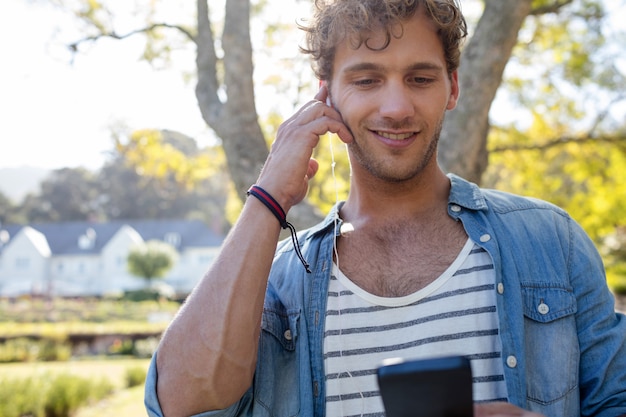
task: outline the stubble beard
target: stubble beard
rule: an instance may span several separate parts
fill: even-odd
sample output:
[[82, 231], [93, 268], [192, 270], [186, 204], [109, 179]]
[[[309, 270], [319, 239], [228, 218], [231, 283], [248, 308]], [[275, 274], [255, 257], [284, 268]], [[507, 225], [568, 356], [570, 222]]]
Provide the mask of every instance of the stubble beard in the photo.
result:
[[385, 161], [378, 159], [369, 151], [361, 146], [357, 137], [353, 135], [354, 141], [349, 144], [350, 154], [350, 158], [361, 166], [374, 177], [382, 181], [393, 183], [399, 183], [411, 180], [419, 176], [431, 162], [436, 157], [438, 145], [443, 125], [443, 116], [438, 122], [437, 126], [429, 140], [426, 150], [420, 159], [416, 160], [414, 165], [403, 168], [397, 166], [387, 160]]

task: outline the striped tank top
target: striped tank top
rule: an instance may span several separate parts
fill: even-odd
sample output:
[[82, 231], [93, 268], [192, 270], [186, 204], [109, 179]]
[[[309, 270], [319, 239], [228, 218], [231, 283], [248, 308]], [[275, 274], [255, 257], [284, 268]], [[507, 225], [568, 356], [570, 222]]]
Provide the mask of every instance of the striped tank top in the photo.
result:
[[384, 359], [393, 358], [415, 359], [451, 355], [463, 355], [469, 357], [472, 368], [474, 401], [506, 401], [507, 394], [504, 381], [495, 294], [495, 272], [490, 256], [469, 239], [458, 257], [440, 277], [427, 286], [412, 294], [402, 297], [379, 297], [366, 292], [352, 282], [334, 265], [329, 287], [324, 340], [324, 358], [326, 378], [326, 416], [385, 416], [376, 378], [376, 369]]

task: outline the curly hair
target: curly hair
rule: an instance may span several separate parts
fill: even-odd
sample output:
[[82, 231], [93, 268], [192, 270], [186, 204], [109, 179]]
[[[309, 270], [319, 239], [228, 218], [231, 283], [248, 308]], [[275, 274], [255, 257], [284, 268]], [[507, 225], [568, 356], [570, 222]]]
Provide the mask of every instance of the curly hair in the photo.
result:
[[[315, 0], [315, 12], [309, 25], [299, 24], [300, 29], [306, 32], [306, 45], [300, 48], [301, 52], [312, 56], [312, 66], [316, 76], [321, 80], [331, 79], [333, 61], [337, 45], [347, 39], [356, 50], [363, 44], [373, 50], [384, 50], [394, 37], [398, 38], [402, 36], [402, 29], [400, 24], [400, 34], [397, 33], [398, 25], [414, 16], [419, 8], [423, 8], [426, 15], [438, 27], [438, 35], [443, 45], [448, 74], [454, 72], [459, 66], [461, 44], [467, 34], [467, 28], [458, 0]], [[372, 32], [381, 29], [386, 32], [386, 41], [382, 47], [374, 48], [369, 45], [367, 36]]]

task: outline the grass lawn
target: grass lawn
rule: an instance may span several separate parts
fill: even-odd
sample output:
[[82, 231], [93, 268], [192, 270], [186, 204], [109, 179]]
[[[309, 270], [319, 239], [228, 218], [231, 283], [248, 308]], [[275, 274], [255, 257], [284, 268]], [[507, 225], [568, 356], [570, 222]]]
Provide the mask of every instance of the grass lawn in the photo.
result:
[[78, 411], [75, 417], [140, 417], [146, 415], [143, 403], [143, 385], [134, 387], [130, 389], [125, 389], [125, 377], [127, 369], [138, 367], [148, 368], [149, 359], [102, 359], [100, 360], [79, 360], [63, 362], [13, 363], [0, 365], [0, 376], [12, 378], [22, 378], [53, 373], [69, 373], [84, 377], [96, 378], [105, 377], [115, 386], [116, 391], [113, 395], [98, 403], [82, 409]]
[[106, 377], [118, 389], [124, 387], [126, 370], [130, 368], [139, 367], [143, 367], [147, 369], [149, 363], [149, 359], [107, 359], [95, 360], [92, 359], [88, 360], [78, 360], [63, 362], [10, 363], [0, 365], [0, 374], [6, 377], [13, 377], [17, 378], [50, 373], [69, 373], [84, 377], [91, 377], [95, 378]]

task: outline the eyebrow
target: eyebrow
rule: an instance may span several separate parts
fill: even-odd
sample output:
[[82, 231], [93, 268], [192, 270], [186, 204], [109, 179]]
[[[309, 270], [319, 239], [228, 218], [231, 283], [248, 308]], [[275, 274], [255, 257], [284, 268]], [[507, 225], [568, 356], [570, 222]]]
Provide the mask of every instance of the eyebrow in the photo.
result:
[[[350, 66], [344, 69], [343, 73], [352, 73], [364, 71], [383, 71], [385, 68], [385, 66], [381, 64], [370, 62], [362, 62]], [[428, 62], [419, 62], [411, 65], [406, 68], [407, 71], [432, 70], [440, 71], [444, 69], [442, 66], [434, 63]]]

